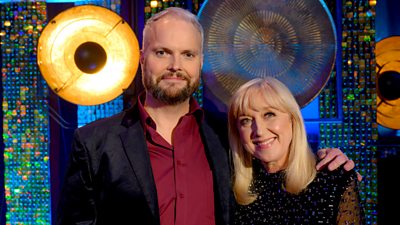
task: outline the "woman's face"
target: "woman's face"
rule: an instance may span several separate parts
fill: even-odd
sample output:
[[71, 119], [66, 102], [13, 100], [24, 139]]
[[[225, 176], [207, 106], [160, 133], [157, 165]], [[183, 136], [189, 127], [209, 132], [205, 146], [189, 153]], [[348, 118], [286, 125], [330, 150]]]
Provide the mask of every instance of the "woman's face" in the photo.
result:
[[273, 173], [286, 168], [289, 148], [292, 138], [292, 122], [289, 114], [282, 111], [267, 104], [264, 97], [260, 94], [256, 94], [251, 100], [255, 103], [237, 118], [237, 127], [239, 131], [241, 141], [245, 149], [253, 156], [261, 160], [264, 164], [268, 172]]

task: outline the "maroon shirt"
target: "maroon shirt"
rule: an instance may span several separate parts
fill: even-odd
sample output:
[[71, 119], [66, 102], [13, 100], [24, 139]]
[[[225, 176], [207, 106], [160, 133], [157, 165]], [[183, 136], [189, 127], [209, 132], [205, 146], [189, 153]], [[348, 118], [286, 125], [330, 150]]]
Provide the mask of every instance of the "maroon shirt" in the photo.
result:
[[203, 111], [195, 100], [191, 97], [189, 113], [181, 117], [172, 134], [172, 146], [156, 131], [156, 124], [144, 109], [142, 100], [139, 98], [138, 104], [141, 122], [145, 131], [146, 140], [151, 162], [152, 170], [156, 185], [161, 225], [215, 225], [213, 180], [212, 173], [205, 152], [199, 129], [199, 123], [203, 118]]

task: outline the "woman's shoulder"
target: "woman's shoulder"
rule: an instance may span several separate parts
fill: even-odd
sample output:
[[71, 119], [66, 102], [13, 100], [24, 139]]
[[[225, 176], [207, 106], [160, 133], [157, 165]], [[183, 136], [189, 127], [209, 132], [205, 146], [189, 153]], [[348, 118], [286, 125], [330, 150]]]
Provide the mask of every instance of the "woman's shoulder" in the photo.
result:
[[338, 169], [331, 171], [327, 169], [323, 169], [323, 170], [317, 172], [317, 175], [315, 180], [319, 183], [334, 184], [337, 186], [346, 187], [352, 182], [356, 180], [357, 180], [357, 175], [355, 171], [355, 170], [346, 171], [343, 167], [338, 168]]

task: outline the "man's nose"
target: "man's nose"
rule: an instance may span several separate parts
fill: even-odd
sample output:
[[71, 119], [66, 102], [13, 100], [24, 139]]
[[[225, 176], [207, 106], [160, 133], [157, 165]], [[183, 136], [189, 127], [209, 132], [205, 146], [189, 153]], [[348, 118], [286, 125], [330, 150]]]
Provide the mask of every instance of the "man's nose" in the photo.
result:
[[172, 56], [170, 62], [169, 67], [168, 69], [172, 71], [177, 71], [181, 70], [181, 60], [179, 56]]

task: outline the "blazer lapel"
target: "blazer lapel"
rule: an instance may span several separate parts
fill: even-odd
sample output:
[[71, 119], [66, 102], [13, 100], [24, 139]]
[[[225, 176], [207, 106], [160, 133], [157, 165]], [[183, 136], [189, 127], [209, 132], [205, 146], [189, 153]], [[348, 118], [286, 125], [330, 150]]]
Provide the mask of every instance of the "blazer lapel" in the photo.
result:
[[145, 197], [147, 201], [153, 215], [159, 223], [159, 211], [157, 197], [156, 186], [153, 177], [150, 160], [147, 148], [146, 140], [143, 132], [144, 132], [139, 120], [137, 120], [131, 124], [126, 131], [122, 132], [120, 136], [124, 149], [137, 180], [141, 186]]
[[222, 210], [222, 217], [225, 224], [229, 224], [230, 213], [231, 193], [230, 171], [228, 159], [226, 150], [227, 151], [221, 143], [219, 138], [214, 132], [214, 130], [205, 123], [202, 123], [201, 129], [205, 146], [206, 152], [209, 158], [209, 162], [215, 178], [214, 183], [215, 187], [214, 190], [218, 191], [219, 199], [215, 198], [216, 203], [219, 203]]

